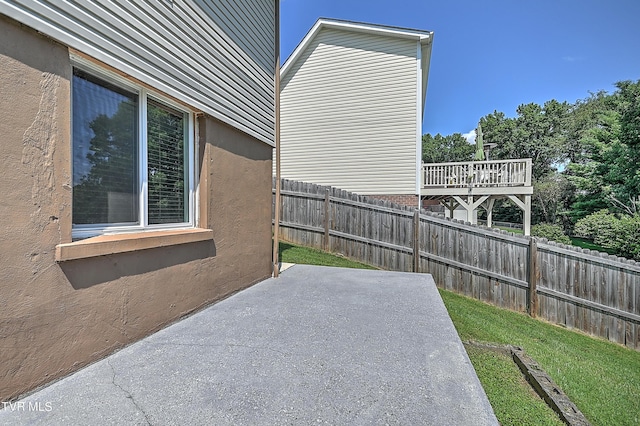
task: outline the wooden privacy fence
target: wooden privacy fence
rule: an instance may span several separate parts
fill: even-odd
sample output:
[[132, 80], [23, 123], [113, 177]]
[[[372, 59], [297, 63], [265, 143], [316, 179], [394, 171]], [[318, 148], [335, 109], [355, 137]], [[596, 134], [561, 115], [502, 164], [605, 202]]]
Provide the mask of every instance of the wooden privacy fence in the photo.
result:
[[299, 182], [283, 180], [281, 187], [281, 208], [280, 235], [282, 240], [339, 253], [350, 258], [388, 270], [431, 273], [440, 287], [470, 296], [501, 307], [541, 317], [551, 322], [580, 330], [640, 350], [640, 263], [588, 250], [468, 224], [433, 214], [354, 194], [334, 188]]

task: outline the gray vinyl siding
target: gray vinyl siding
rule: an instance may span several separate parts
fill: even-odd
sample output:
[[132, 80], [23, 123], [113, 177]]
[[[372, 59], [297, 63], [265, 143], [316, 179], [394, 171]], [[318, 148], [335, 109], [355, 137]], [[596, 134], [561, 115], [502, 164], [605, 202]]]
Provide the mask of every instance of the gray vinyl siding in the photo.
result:
[[78, 0], [0, 0], [0, 12], [68, 46], [95, 58], [146, 83], [153, 87], [235, 127], [269, 144], [274, 145], [274, 114], [275, 12], [273, 0], [122, 0], [100, 1]]
[[417, 128], [419, 97], [417, 41], [335, 29], [323, 28], [282, 78], [281, 105], [281, 168], [283, 177], [337, 187], [363, 194], [416, 194], [417, 164]]

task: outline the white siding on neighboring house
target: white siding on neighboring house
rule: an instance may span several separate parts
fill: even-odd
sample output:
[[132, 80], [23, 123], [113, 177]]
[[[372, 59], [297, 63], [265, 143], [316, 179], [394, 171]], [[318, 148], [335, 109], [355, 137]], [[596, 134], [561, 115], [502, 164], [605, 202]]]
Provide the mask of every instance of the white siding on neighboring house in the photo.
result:
[[76, 0], [0, 0], [0, 12], [55, 39], [68, 46], [93, 57], [221, 120], [269, 144], [274, 145], [274, 117], [275, 9], [274, 0], [215, 0], [112, 0], [108, 1]]
[[420, 152], [417, 140], [422, 124], [422, 76], [420, 65], [421, 44], [418, 40], [336, 28], [325, 27], [320, 29], [294, 61], [285, 65], [281, 85], [281, 163], [282, 177], [333, 186], [363, 194], [417, 194], [418, 165]]

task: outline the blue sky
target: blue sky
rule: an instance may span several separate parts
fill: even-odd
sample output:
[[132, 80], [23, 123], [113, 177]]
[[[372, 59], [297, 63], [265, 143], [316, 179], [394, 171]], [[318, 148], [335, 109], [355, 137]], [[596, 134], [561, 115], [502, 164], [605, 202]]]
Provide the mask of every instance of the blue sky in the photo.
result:
[[531, 102], [542, 104], [549, 99], [572, 102], [588, 97], [590, 92], [601, 90], [612, 92], [616, 81], [640, 79], [640, 0], [356, 0], [281, 0], [281, 54], [284, 61], [319, 17], [342, 19], [435, 31], [423, 128], [423, 133], [441, 134], [464, 133], [472, 131], [481, 117], [497, 109], [512, 118], [518, 105]]

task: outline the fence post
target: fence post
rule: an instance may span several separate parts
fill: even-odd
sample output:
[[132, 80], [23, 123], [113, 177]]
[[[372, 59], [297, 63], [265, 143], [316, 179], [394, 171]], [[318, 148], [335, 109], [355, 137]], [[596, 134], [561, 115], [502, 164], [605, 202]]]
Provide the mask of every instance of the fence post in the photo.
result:
[[538, 264], [537, 245], [534, 238], [530, 236], [529, 251], [529, 276], [528, 307], [529, 315], [534, 318], [537, 316], [538, 308], [537, 283], [538, 271]]
[[324, 251], [330, 251], [330, 239], [329, 241], [330, 235], [330, 190], [326, 188], [325, 192], [324, 203], [324, 234], [323, 247]]
[[414, 213], [413, 222], [413, 272], [420, 273], [420, 212], [417, 208]]

